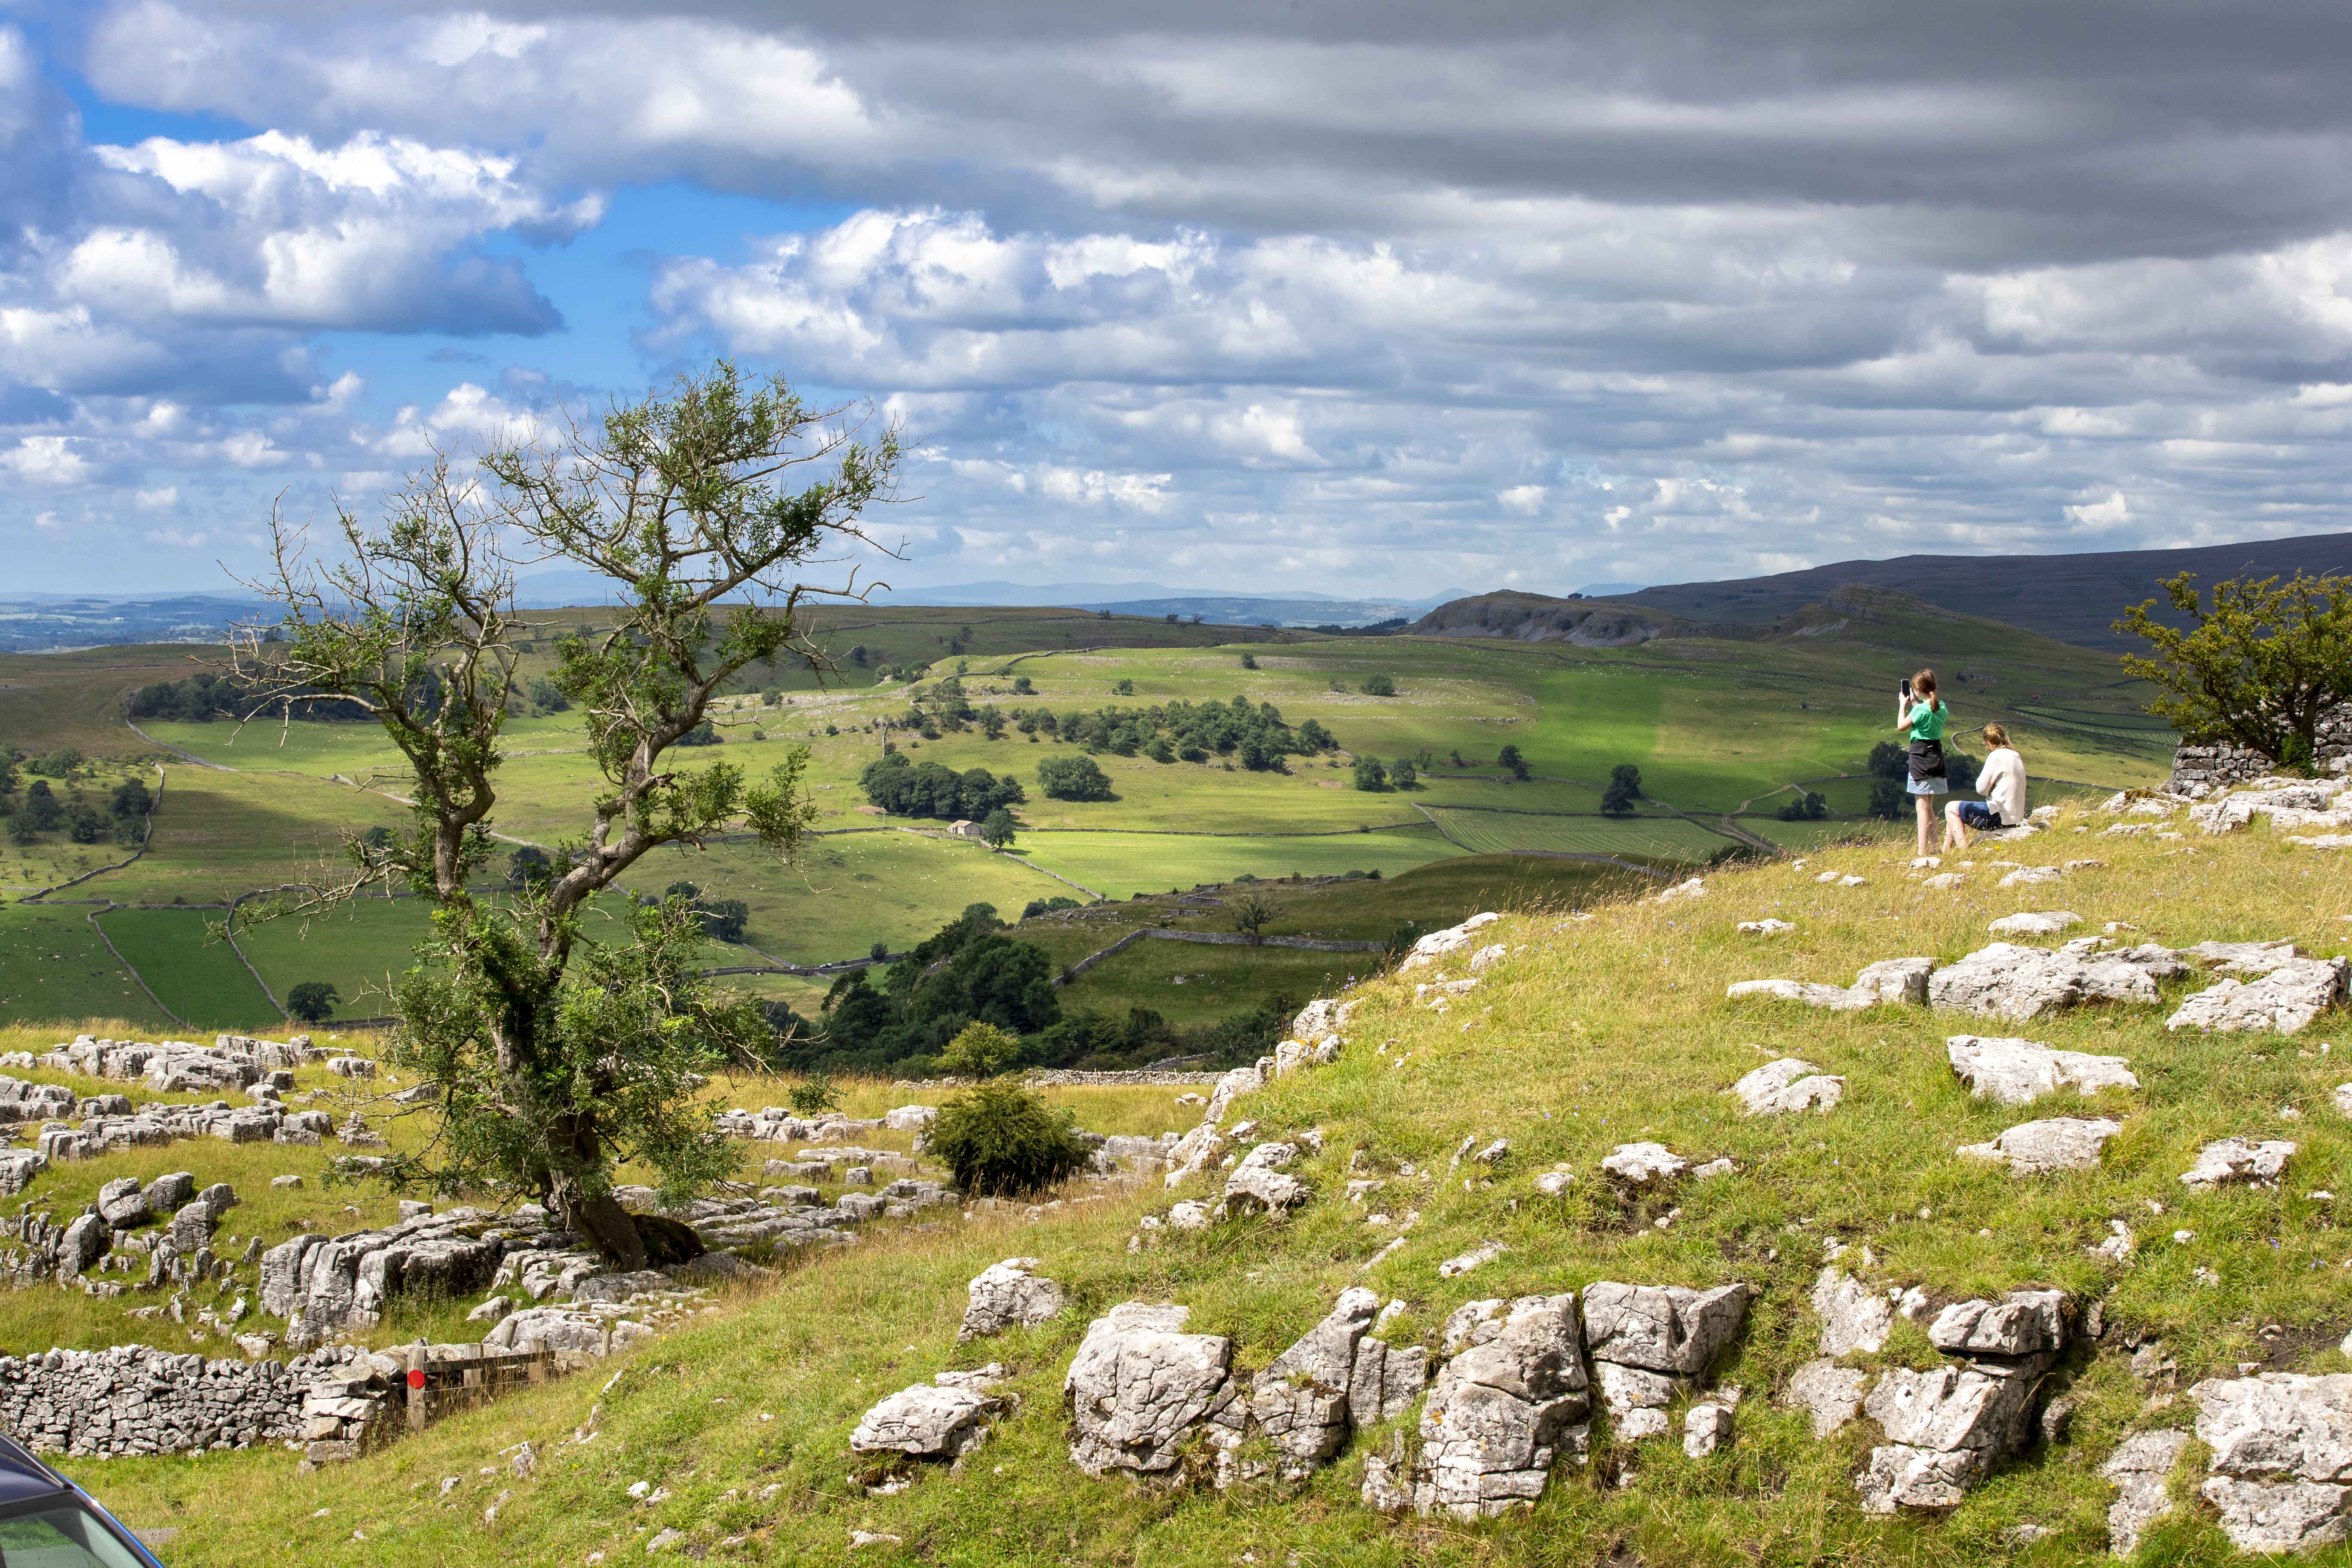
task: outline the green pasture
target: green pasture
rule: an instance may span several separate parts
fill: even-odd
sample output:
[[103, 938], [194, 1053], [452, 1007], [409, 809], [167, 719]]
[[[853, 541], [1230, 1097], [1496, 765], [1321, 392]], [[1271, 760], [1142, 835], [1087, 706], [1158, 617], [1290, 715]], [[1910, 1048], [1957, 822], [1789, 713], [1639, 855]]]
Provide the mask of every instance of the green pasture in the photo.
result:
[[115, 909], [98, 916], [110, 940], [165, 1005], [196, 1030], [282, 1028], [283, 1016], [260, 990], [233, 949], [211, 929], [222, 917], [215, 911]]
[[1267, 878], [1301, 874], [1317, 876], [1377, 868], [1389, 875], [1459, 852], [1433, 829], [1406, 827], [1389, 831], [1296, 836], [1202, 836], [1075, 831], [1024, 834], [1017, 847], [1020, 856], [1108, 898], [1128, 898], [1137, 893], [1232, 879], [1244, 873]]
[[1672, 816], [1560, 816], [1440, 808], [1430, 812], [1449, 837], [1477, 854], [1538, 852], [1635, 855], [1667, 859], [1702, 862], [1735, 841], [1694, 822]]
[[1101, 963], [1062, 988], [1060, 994], [1065, 1014], [1092, 1011], [1119, 1016], [1131, 1006], [1147, 1007], [1178, 1026], [1216, 1022], [1274, 1000], [1287, 1013], [1317, 995], [1330, 994], [1351, 976], [1370, 973], [1384, 961], [1377, 952], [1326, 952], [1274, 947], [1253, 948], [1147, 939]]
[[297, 984], [319, 980], [334, 985], [341, 998], [337, 1014], [355, 1018], [385, 1015], [387, 984], [415, 963], [414, 947], [428, 930], [428, 908], [423, 900], [367, 898], [316, 915], [238, 920], [236, 929], [237, 946], [281, 999]]
[[170, 1023], [112, 954], [89, 920], [86, 906], [53, 905], [0, 905], [0, 1024], [104, 1017], [120, 1018], [153, 1030], [170, 1027]]
[[[630, 881], [651, 893], [677, 879], [691, 880], [718, 895], [742, 898], [751, 908], [745, 945], [784, 962], [810, 964], [864, 956], [877, 942], [903, 952], [976, 901], [994, 904], [1003, 919], [1015, 920], [1034, 899], [1082, 895], [1014, 857], [993, 854], [982, 845], [937, 834], [885, 830], [829, 834], [805, 838], [794, 860], [787, 865], [755, 843], [719, 844], [704, 850], [661, 849], [640, 861]], [[713, 946], [710, 963], [760, 963], [755, 953]]]

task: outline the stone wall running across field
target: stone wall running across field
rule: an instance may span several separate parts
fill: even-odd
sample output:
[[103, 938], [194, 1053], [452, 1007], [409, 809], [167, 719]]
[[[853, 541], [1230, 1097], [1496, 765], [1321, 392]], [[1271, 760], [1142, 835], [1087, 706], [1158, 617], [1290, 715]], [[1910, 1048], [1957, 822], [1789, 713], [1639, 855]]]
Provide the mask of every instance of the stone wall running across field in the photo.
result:
[[131, 1344], [94, 1352], [56, 1350], [24, 1358], [0, 1357], [0, 1427], [37, 1450], [82, 1457], [110, 1458], [236, 1448], [297, 1437], [309, 1368], [273, 1361], [215, 1360]]
[[[2243, 747], [2224, 742], [2207, 745], [2183, 743], [2177, 749], [2167, 790], [2177, 795], [2201, 795], [2211, 791], [2239, 785], [2277, 771], [2276, 763]], [[2340, 771], [2352, 762], [2352, 706], [2347, 706], [2323, 720], [2318, 728], [2315, 764], [2321, 773]]]

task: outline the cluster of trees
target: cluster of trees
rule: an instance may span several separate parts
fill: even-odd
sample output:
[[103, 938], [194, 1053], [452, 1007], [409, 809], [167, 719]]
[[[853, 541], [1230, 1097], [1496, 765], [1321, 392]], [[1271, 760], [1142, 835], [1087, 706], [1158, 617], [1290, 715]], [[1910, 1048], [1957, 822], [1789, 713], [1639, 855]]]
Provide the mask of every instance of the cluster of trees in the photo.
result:
[[1826, 799], [1818, 793], [1800, 790], [1775, 813], [1779, 820], [1790, 822], [1823, 820], [1829, 815]]
[[1635, 764], [1621, 763], [1612, 768], [1610, 781], [1603, 790], [1600, 808], [1604, 815], [1632, 815], [1635, 801], [1643, 797], [1639, 769]]
[[154, 796], [144, 781], [135, 776], [121, 783], [100, 802], [89, 796], [79, 785], [69, 784], [61, 796], [50, 778], [68, 779], [81, 764], [80, 753], [68, 748], [27, 761], [11, 750], [0, 755], [0, 816], [5, 816], [8, 841], [20, 847], [38, 842], [45, 835], [61, 832], [73, 843], [90, 845], [110, 840], [124, 848], [136, 847], [144, 836], [146, 820], [154, 806]]
[[937, 1058], [969, 1025], [984, 1022], [1016, 1037], [1035, 1034], [1059, 1021], [1062, 1013], [1053, 981], [1056, 967], [1043, 947], [1007, 937], [994, 906], [978, 902], [883, 970], [879, 985], [868, 967], [841, 975], [826, 994], [822, 1031], [792, 1054], [796, 1066], [840, 1070], [884, 1070], [916, 1058]]
[[870, 803], [893, 815], [950, 820], [987, 818], [994, 812], [1023, 803], [1026, 797], [1023, 784], [1012, 775], [997, 775], [982, 767], [959, 773], [935, 762], [913, 763], [905, 753], [894, 752], [866, 766], [859, 782]]
[[[1891, 821], [1908, 820], [1914, 814], [1907, 789], [1908, 756], [1907, 747], [1888, 741], [1875, 743], [1866, 761], [1865, 771], [1874, 779], [1866, 815]], [[1950, 789], [1956, 793], [1973, 792], [1981, 760], [1948, 744], [1944, 752]]]
[[1286, 755], [1310, 756], [1339, 749], [1336, 738], [1318, 721], [1310, 719], [1293, 728], [1272, 703], [1253, 703], [1238, 693], [1227, 703], [1179, 701], [1137, 708], [1102, 708], [1091, 711], [1013, 708], [1004, 714], [1023, 734], [1079, 746], [1091, 753], [1108, 752], [1122, 756], [1147, 755], [1158, 763], [1206, 762], [1214, 757], [1233, 758], [1252, 770], [1284, 771]]
[[1037, 773], [1041, 789], [1047, 798], [1073, 801], [1104, 801], [1115, 798], [1108, 775], [1089, 757], [1048, 758], [1040, 763]]
[[[1273, 994], [1254, 1008], [1212, 1025], [1180, 1029], [1151, 1009], [1133, 1006], [1122, 1014], [1064, 1011], [1054, 981], [1056, 967], [1045, 948], [1014, 937], [991, 904], [977, 903], [890, 964], [852, 971], [834, 982], [819, 1020], [788, 1019], [792, 1032], [778, 1028], [780, 1065], [801, 1071], [988, 1074], [1033, 1068], [1120, 1068], [1175, 1056], [1209, 1056], [1226, 1065], [1253, 1060], [1277, 1043], [1297, 1004]], [[1039, 913], [1053, 901], [1030, 906]]]
[[1364, 755], [1357, 757], [1353, 764], [1353, 787], [1361, 791], [1376, 791], [1386, 789], [1411, 791], [1420, 788], [1419, 773], [1414, 758], [1400, 757], [1386, 764], [1376, 757]]

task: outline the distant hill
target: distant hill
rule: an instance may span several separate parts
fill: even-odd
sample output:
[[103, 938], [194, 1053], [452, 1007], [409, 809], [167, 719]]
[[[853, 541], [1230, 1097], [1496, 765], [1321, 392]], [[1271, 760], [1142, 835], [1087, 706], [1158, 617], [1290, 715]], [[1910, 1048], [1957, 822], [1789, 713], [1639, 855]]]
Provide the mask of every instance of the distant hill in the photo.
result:
[[[1435, 607], [1407, 628], [1408, 635], [1449, 637], [1495, 637], [1524, 642], [1565, 642], [1577, 647], [1630, 647], [1664, 637], [1699, 635], [1699, 625], [1659, 609], [1618, 601], [1553, 597], [1517, 590], [1462, 597]], [[1739, 627], [1743, 635], [1757, 635], [1754, 628]]]
[[2140, 646], [2112, 632], [2109, 626], [2126, 606], [2158, 595], [2158, 580], [2188, 570], [2205, 582], [2248, 574], [2262, 575], [2352, 571], [2352, 533], [2336, 533], [2182, 549], [2032, 556], [1912, 555], [1880, 561], [1851, 561], [1765, 577], [1654, 586], [1610, 601], [1690, 620], [1767, 625], [1780, 622], [1847, 584], [1906, 592], [1949, 610], [2031, 629], [2085, 647], [2116, 652]]

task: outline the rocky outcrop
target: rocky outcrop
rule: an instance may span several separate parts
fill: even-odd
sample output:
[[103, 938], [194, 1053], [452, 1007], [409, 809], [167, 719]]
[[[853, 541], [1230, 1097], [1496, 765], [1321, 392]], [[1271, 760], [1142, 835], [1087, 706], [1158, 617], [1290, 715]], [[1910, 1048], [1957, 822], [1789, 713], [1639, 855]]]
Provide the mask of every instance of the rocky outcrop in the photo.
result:
[[[1369, 1328], [1380, 1307], [1379, 1298], [1370, 1290], [1353, 1288], [1341, 1295], [1332, 1312], [1273, 1360], [1255, 1379], [1248, 1402], [1249, 1415], [1277, 1451], [1276, 1472], [1284, 1479], [1301, 1479], [1329, 1462], [1344, 1446], [1355, 1421], [1350, 1394], [1357, 1382], [1356, 1366]], [[1385, 1383], [1387, 1347], [1375, 1342], [1380, 1381]]]
[[1598, 1281], [1584, 1291], [1583, 1318], [1587, 1349], [1617, 1436], [1631, 1441], [1663, 1435], [1668, 1428], [1664, 1412], [1675, 1397], [1707, 1375], [1720, 1353], [1738, 1337], [1753, 1291], [1740, 1282], [1707, 1289]]
[[2023, 1176], [2066, 1170], [2094, 1168], [2099, 1163], [2105, 1142], [2122, 1131], [2121, 1123], [2108, 1119], [2058, 1118], [2033, 1121], [2009, 1128], [1990, 1143], [1960, 1146], [1960, 1155], [2006, 1163], [2012, 1175]]
[[1244, 1156], [1226, 1181], [1219, 1208], [1222, 1217], [1257, 1214], [1280, 1220], [1312, 1199], [1312, 1189], [1284, 1169], [1297, 1160], [1300, 1150], [1288, 1142], [1256, 1144]]
[[2179, 1178], [2184, 1186], [2208, 1190], [2221, 1185], [2242, 1184], [2266, 1187], [2274, 1187], [2287, 1162], [2297, 1151], [2297, 1144], [2290, 1141], [2266, 1141], [2258, 1142], [2241, 1138], [2230, 1138], [2205, 1144], [2192, 1168]]
[[2168, 1030], [2192, 1028], [2208, 1032], [2252, 1032], [2300, 1033], [2322, 1014], [2344, 1002], [2347, 960], [2336, 957], [2289, 961], [2277, 965], [2251, 983], [2228, 977], [2189, 998], [2166, 1023]]
[[1810, 1110], [1826, 1111], [1835, 1107], [1842, 1098], [1845, 1083], [1843, 1077], [1827, 1075], [1810, 1063], [1795, 1058], [1781, 1058], [1746, 1075], [1732, 1085], [1729, 1092], [1740, 1099], [1746, 1114], [1752, 1116], [1788, 1114]]
[[2188, 1394], [2198, 1408], [2194, 1435], [2211, 1450], [2210, 1475], [2200, 1490], [2220, 1514], [2223, 1532], [2241, 1550], [2273, 1553], [2310, 1549], [2352, 1537], [2352, 1374], [2313, 1375], [2273, 1373], [2247, 1377], [2200, 1382]]
[[2102, 1468], [2101, 1474], [2117, 1488], [2118, 1496], [2107, 1510], [2110, 1552], [2124, 1558], [2136, 1553], [2146, 1529], [2172, 1511], [2168, 1480], [2191, 1436], [2186, 1431], [2158, 1430], [2136, 1433], [2126, 1436]]
[[1885, 1373], [1864, 1399], [1864, 1413], [1879, 1425], [1886, 1442], [1874, 1448], [1856, 1481], [1864, 1512], [1949, 1509], [2002, 1460], [2030, 1441], [2042, 1383], [2064, 1345], [2067, 1329], [2063, 1295], [2054, 1290], [2013, 1291], [2000, 1302], [1972, 1300], [1945, 1308], [1930, 1328], [1931, 1343], [1967, 1359], [1927, 1371], [1898, 1367]]
[[976, 1450], [986, 1442], [991, 1419], [1006, 1407], [1006, 1399], [991, 1391], [1007, 1375], [1003, 1366], [994, 1365], [973, 1372], [942, 1373], [932, 1383], [915, 1384], [887, 1396], [866, 1411], [852, 1433], [849, 1445], [854, 1453], [886, 1453], [923, 1459], [953, 1460]]
[[2126, 1058], [2060, 1050], [2020, 1038], [1990, 1038], [1962, 1035], [1948, 1037], [1946, 1045], [1951, 1068], [1974, 1095], [2005, 1105], [2021, 1106], [2068, 1087], [2085, 1096], [2107, 1088], [2136, 1089], [2139, 1085]]
[[2003, 942], [1991, 944], [1935, 972], [1929, 982], [1929, 1002], [1934, 1007], [2022, 1023], [2095, 1000], [2154, 1005], [2160, 998], [2150, 969], [2172, 962], [2169, 954], [2137, 956], [2139, 950], [2112, 953], [2098, 952], [2095, 938], [2054, 951]]
[[1034, 1327], [1051, 1320], [1061, 1311], [1065, 1298], [1058, 1283], [1032, 1272], [1039, 1264], [1036, 1258], [1013, 1257], [989, 1267], [969, 1282], [967, 1308], [958, 1333], [959, 1343], [993, 1334], [1012, 1327]]
[[389, 1301], [405, 1293], [433, 1291], [455, 1298], [488, 1287], [500, 1267], [509, 1239], [526, 1239], [483, 1211], [461, 1208], [444, 1215], [423, 1214], [384, 1230], [351, 1233], [331, 1237], [302, 1233], [264, 1253], [260, 1260], [260, 1300], [264, 1310], [288, 1320], [287, 1342], [299, 1347], [328, 1342], [348, 1329], [373, 1325]]
[[[1426, 934], [1417, 940], [1395, 971], [1401, 976], [1434, 963], [1440, 959], [1474, 948], [1475, 934], [1501, 918], [1494, 912], [1483, 912], [1473, 916], [1458, 925]], [[1294, 1033], [1305, 1035], [1306, 1031], [1294, 1029]]]
[[1157, 1475], [1177, 1468], [1189, 1440], [1206, 1435], [1213, 1447], [1230, 1447], [1239, 1441], [1244, 1414], [1231, 1371], [1232, 1343], [1224, 1336], [1185, 1333], [1189, 1308], [1128, 1301], [1090, 1324], [1063, 1385], [1073, 1424], [1071, 1458], [1082, 1470], [1097, 1476], [1114, 1469]]
[[1833, 1011], [1856, 1011], [1877, 1005], [1925, 1005], [1935, 964], [1933, 958], [1916, 957], [1880, 961], [1864, 967], [1850, 988], [1779, 979], [1734, 983], [1726, 993], [1730, 999], [1762, 999], [1789, 1001]]
[[1447, 1358], [1423, 1407], [1418, 1456], [1373, 1457], [1367, 1461], [1363, 1497], [1374, 1508], [1472, 1518], [1495, 1515], [1540, 1496], [1561, 1448], [1582, 1449], [1591, 1411], [1590, 1383], [1574, 1295], [1565, 1294], [1471, 1302], [1449, 1317], [1442, 1338]]

